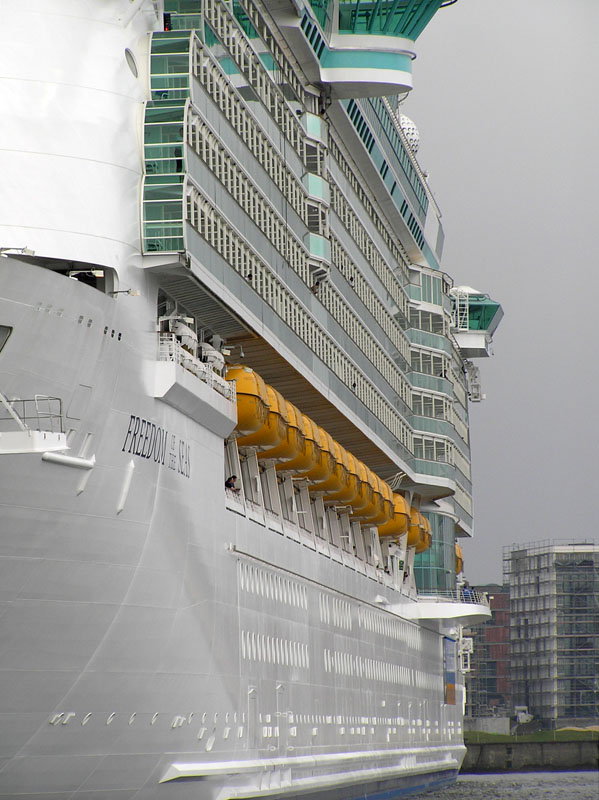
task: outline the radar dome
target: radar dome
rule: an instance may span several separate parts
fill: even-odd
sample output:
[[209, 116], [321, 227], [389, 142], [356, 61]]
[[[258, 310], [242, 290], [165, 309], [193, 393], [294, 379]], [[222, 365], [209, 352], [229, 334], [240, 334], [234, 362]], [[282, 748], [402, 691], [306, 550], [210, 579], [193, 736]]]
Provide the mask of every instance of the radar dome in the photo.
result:
[[420, 137], [418, 129], [414, 122], [404, 114], [400, 114], [400, 126], [408, 142], [408, 143], [414, 154], [418, 152]]

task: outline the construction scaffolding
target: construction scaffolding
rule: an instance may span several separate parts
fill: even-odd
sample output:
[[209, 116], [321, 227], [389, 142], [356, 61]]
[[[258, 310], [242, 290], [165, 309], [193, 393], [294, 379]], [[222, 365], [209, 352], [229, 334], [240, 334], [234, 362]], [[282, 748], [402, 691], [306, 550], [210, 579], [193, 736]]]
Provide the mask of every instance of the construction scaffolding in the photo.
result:
[[474, 587], [478, 591], [482, 591], [487, 594], [493, 618], [468, 629], [467, 634], [473, 638], [473, 650], [470, 660], [470, 672], [466, 677], [467, 691], [466, 716], [471, 717], [510, 716], [514, 713], [511, 698], [510, 673], [511, 669], [510, 656], [509, 594], [506, 587], [493, 584]]
[[504, 583], [509, 586], [510, 603], [511, 687], [514, 706], [527, 706], [530, 712], [551, 727], [597, 723], [599, 719], [599, 545], [586, 541], [545, 540], [524, 545], [514, 544], [503, 549]]

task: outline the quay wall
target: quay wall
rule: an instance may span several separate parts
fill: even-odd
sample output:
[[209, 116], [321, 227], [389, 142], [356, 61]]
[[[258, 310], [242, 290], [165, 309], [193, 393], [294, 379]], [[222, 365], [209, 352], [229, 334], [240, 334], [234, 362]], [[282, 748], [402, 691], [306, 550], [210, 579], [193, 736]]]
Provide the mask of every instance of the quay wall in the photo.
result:
[[525, 742], [467, 744], [467, 751], [461, 771], [463, 773], [493, 772], [513, 771], [599, 769], [599, 741], [572, 741], [564, 742], [527, 743]]

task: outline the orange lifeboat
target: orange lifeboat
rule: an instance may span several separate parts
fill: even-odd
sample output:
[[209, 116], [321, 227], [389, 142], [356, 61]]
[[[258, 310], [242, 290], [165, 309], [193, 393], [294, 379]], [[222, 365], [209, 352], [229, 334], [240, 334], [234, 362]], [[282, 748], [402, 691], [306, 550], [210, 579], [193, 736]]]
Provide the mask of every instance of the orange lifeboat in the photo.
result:
[[410, 516], [410, 510], [407, 502], [400, 494], [393, 494], [393, 517], [386, 523], [378, 527], [378, 531], [379, 537], [392, 537], [396, 538], [407, 532]]
[[309, 487], [309, 491], [325, 492], [328, 500], [330, 495], [346, 490], [348, 480], [348, 470], [344, 460], [344, 451], [336, 441], [326, 432], [320, 429], [322, 436], [323, 432], [327, 438], [328, 447], [333, 460], [333, 467], [330, 476], [325, 480], [313, 487]]
[[421, 537], [422, 537], [423, 527], [421, 520], [422, 516], [416, 508], [412, 506], [410, 509], [410, 520], [408, 528], [408, 539], [407, 541], [408, 547], [416, 547], [420, 541]]
[[455, 553], [456, 561], [455, 565], [456, 575], [460, 574], [463, 570], [464, 566], [463, 553], [460, 546], [456, 541], [455, 546]]
[[429, 549], [432, 543], [432, 535], [429, 520], [419, 513], [421, 520], [421, 534], [420, 539], [415, 548], [416, 554], [419, 554]]
[[393, 513], [393, 506], [392, 493], [389, 486], [374, 472], [370, 471], [370, 478], [373, 483], [373, 491], [376, 509], [374, 515], [366, 520], [366, 524], [373, 526], [383, 525], [391, 520]]
[[229, 382], [236, 382], [237, 408], [238, 421], [236, 429], [239, 434], [246, 435], [254, 433], [260, 429], [266, 422], [269, 406], [268, 395], [265, 383], [261, 377], [250, 368], [240, 365], [228, 367], [226, 378]]
[[311, 420], [309, 420], [313, 441], [318, 444], [319, 458], [315, 466], [301, 476], [319, 485], [329, 479], [333, 472], [334, 466], [334, 460], [331, 449], [332, 438], [323, 429], [318, 426]]
[[282, 411], [281, 403], [284, 405], [287, 419], [287, 424], [284, 441], [272, 448], [264, 450], [258, 454], [258, 459], [279, 459], [288, 462], [305, 453], [305, 437], [304, 433], [305, 429], [302, 416], [298, 409], [292, 404], [280, 396], [278, 392], [270, 387], [266, 387], [277, 394], [279, 403]]
[[382, 524], [386, 524], [393, 519], [394, 513], [394, 496], [392, 491], [387, 482], [379, 478], [383, 492], [383, 506], [386, 519]]
[[358, 480], [355, 471], [355, 461], [351, 455], [342, 446], [338, 445], [340, 458], [343, 468], [342, 473], [345, 483], [343, 487], [339, 492], [327, 493], [326, 502], [346, 504], [350, 506], [356, 501], [359, 496]]
[[360, 499], [360, 483], [355, 459], [352, 454], [344, 450], [344, 448], [340, 448], [343, 454], [343, 461], [347, 471], [347, 483], [345, 488], [336, 493], [327, 495], [327, 502], [330, 501], [348, 504], [354, 510]]
[[254, 446], [264, 448], [274, 448], [286, 441], [289, 421], [287, 411], [286, 402], [277, 390], [267, 384], [266, 388], [269, 408], [264, 424], [254, 433], [238, 438], [237, 442], [239, 446], [244, 447]]
[[364, 509], [353, 516], [363, 524], [368, 525], [373, 525], [384, 524], [389, 518], [385, 512], [384, 498], [382, 482], [375, 473], [371, 471], [368, 467], [364, 467], [366, 472], [367, 480], [371, 488], [372, 496], [372, 500]]
[[367, 517], [369, 508], [374, 504], [374, 496], [372, 486], [368, 478], [368, 474], [366, 466], [352, 456], [356, 472], [359, 492], [357, 499], [352, 504], [353, 514], [353, 518], [360, 519], [363, 515]]
[[277, 471], [292, 471], [303, 476], [306, 473], [314, 469], [320, 462], [321, 457], [320, 438], [316, 427], [310, 419], [293, 406], [295, 413], [301, 417], [304, 449], [289, 461], [279, 464], [275, 467]]

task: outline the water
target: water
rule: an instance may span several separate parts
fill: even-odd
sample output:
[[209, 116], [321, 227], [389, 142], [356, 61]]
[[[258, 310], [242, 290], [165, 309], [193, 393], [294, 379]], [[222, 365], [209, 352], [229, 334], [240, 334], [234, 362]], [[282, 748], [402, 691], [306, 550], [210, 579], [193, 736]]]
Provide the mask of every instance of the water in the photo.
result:
[[428, 800], [599, 800], [599, 774], [594, 771], [575, 772], [537, 772], [465, 775], [459, 776], [457, 783], [449, 788], [430, 793], [422, 796]]

